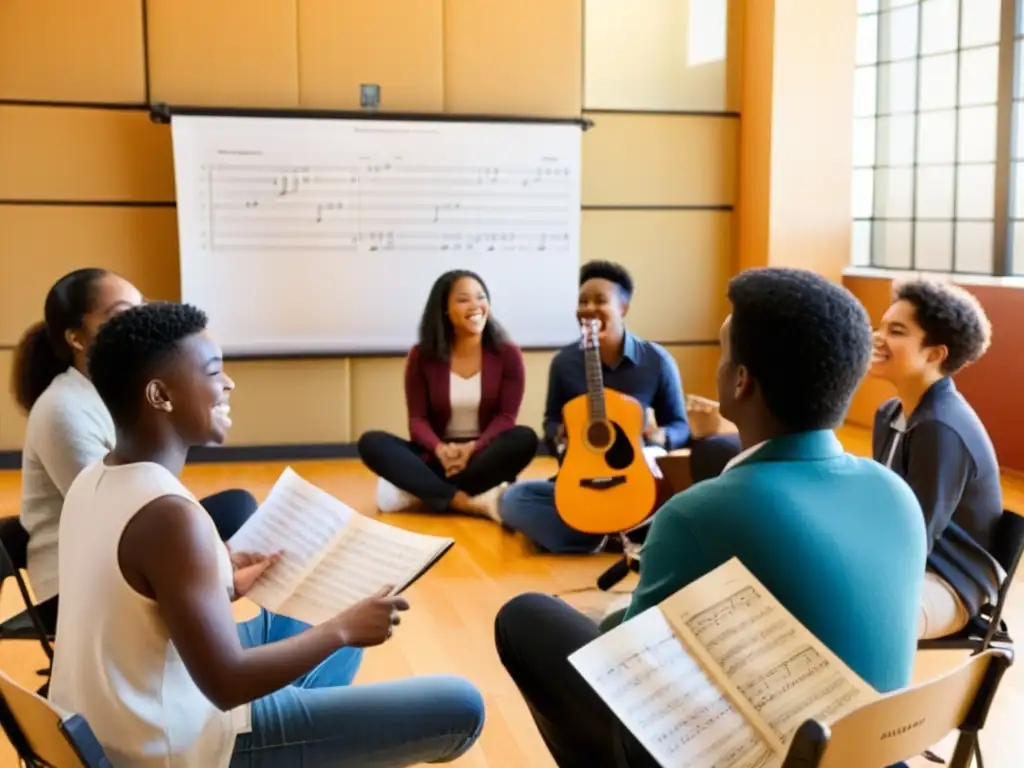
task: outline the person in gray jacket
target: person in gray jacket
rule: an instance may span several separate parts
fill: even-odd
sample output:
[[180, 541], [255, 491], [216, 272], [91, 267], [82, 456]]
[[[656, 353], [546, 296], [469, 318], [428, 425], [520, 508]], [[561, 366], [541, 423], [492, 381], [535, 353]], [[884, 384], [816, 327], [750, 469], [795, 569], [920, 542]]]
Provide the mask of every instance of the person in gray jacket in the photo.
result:
[[982, 306], [970, 292], [951, 284], [916, 279], [896, 286], [894, 300], [875, 335], [871, 375], [893, 383], [898, 395], [884, 403], [875, 414], [872, 445], [874, 459], [891, 468], [908, 483], [919, 500], [926, 522], [928, 555], [919, 629], [921, 639], [943, 637], [960, 632], [987, 605], [995, 603], [1005, 572], [991, 554], [994, 533], [1003, 510], [999, 468], [994, 447], [978, 415], [958, 391], [951, 376], [981, 358], [991, 343], [991, 326]]

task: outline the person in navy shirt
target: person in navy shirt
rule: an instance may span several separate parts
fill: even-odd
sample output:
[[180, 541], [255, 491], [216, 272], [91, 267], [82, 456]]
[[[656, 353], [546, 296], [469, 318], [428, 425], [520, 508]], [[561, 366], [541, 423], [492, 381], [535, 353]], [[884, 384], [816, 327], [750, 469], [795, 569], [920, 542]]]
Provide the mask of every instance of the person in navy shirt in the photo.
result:
[[986, 353], [991, 339], [991, 325], [975, 296], [952, 284], [917, 280], [900, 284], [875, 336], [871, 374], [894, 385], [898, 395], [882, 405], [876, 413], [873, 432], [873, 458], [899, 474], [911, 486], [921, 505], [927, 530], [928, 558], [919, 629], [920, 638], [943, 637], [960, 631], [987, 604], [995, 604], [1005, 572], [990, 553], [997, 524], [1003, 511], [999, 468], [993, 445], [978, 415], [959, 393], [951, 377]]
[[[681, 380], [677, 365], [669, 353], [660, 345], [640, 338], [625, 329], [625, 320], [634, 291], [633, 277], [622, 266], [606, 261], [590, 261], [581, 268], [577, 318], [581, 321], [598, 320], [603, 380], [606, 387], [635, 398], [645, 410], [652, 408], [656, 423], [648, 423], [644, 431], [645, 452], [651, 457], [685, 446], [690, 438]], [[605, 537], [576, 531], [562, 521], [555, 506], [553, 480], [540, 480], [516, 483], [502, 497], [499, 509], [501, 520], [506, 526], [522, 533], [542, 548], [552, 553], [593, 553], [603, 548]], [[544, 439], [554, 456], [561, 457], [565, 445], [561, 411], [567, 402], [587, 392], [584, 351], [577, 341], [561, 349], [551, 362], [544, 422]]]

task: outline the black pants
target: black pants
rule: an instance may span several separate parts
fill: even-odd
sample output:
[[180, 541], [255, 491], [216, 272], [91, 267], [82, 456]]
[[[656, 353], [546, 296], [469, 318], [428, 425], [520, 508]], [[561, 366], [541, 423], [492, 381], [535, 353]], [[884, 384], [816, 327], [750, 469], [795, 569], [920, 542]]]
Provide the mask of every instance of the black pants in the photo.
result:
[[720, 475], [729, 461], [741, 452], [741, 447], [738, 433], [712, 435], [691, 441], [690, 446], [690, 463], [692, 480], [694, 484]]
[[599, 629], [596, 623], [558, 598], [540, 594], [525, 594], [515, 598], [501, 608], [495, 622], [495, 641], [500, 659], [525, 699], [540, 733], [559, 768], [657, 768], [658, 764], [645, 749], [624, 727], [568, 660], [569, 656], [598, 637]]
[[[253, 494], [241, 489], [231, 489], [204, 498], [200, 502], [210, 515], [223, 542], [229, 540], [257, 509], [258, 504]], [[53, 635], [56, 631], [59, 594], [35, 606], [49, 634]]]
[[456, 493], [460, 490], [469, 496], [476, 496], [498, 486], [502, 483], [514, 481], [536, 455], [538, 443], [536, 433], [529, 427], [515, 426], [500, 434], [482, 449], [474, 452], [466, 466], [461, 472], [446, 478], [443, 467], [435, 457], [425, 460], [422, 456], [425, 448], [384, 431], [371, 431], [363, 434], [358, 441], [358, 452], [365, 465], [380, 477], [417, 498], [433, 511], [442, 512], [447, 511]]

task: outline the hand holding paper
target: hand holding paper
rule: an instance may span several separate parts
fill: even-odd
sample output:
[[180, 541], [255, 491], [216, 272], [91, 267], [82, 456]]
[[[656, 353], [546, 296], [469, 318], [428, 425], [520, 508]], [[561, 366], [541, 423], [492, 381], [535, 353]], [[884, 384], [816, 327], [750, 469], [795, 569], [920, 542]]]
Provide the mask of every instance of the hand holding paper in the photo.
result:
[[312, 624], [321, 624], [390, 585], [398, 595], [443, 556], [455, 544], [452, 539], [417, 534], [367, 518], [287, 469], [282, 475], [266, 501], [228, 543], [232, 551], [281, 552], [280, 560], [255, 581], [247, 597], [266, 609]]

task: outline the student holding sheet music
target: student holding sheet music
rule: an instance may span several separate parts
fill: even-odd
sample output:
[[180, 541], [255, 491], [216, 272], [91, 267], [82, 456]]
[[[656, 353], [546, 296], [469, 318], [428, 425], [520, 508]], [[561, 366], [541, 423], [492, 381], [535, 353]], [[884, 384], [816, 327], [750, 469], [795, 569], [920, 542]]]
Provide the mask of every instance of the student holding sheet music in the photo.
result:
[[[810, 272], [770, 268], [744, 271], [728, 287], [733, 312], [722, 327], [717, 384], [722, 415], [736, 425], [744, 450], [719, 477], [701, 482], [674, 497], [657, 512], [643, 550], [639, 582], [621, 628], [646, 626], [654, 606], [671, 606], [675, 594], [734, 559], [838, 660], [878, 693], [905, 687], [911, 681], [925, 558], [924, 525], [915, 495], [899, 477], [878, 463], [846, 454], [833, 431], [842, 421], [871, 355], [871, 330], [865, 310], [849, 292]], [[630, 734], [568, 658], [600, 637], [597, 624], [555, 597], [527, 593], [504, 605], [496, 620], [496, 642], [500, 658], [527, 701], [542, 736], [560, 766], [659, 765], [639, 741], [658, 742], [678, 757], [693, 747], [682, 744], [679, 730], [658, 732], [659, 717], [678, 717], [675, 707], [687, 707], [694, 734], [715, 725], [684, 683], [676, 683], [661, 691], [663, 706], [649, 696], [650, 716], [629, 722]], [[778, 650], [758, 632], [721, 667], [731, 679], [756, 657]], [[722, 762], [698, 759], [661, 764], [698, 768], [752, 765], [739, 757]], [[574, 658], [589, 680], [599, 682], [602, 672], [590, 651]], [[738, 580], [736, 604], [749, 612], [752, 583]], [[722, 600], [689, 602], [692, 611]], [[823, 701], [822, 716], [839, 711]]]
[[521, 350], [511, 341], [491, 314], [489, 291], [479, 274], [466, 270], [452, 270], [439, 277], [431, 289], [420, 324], [419, 342], [409, 353], [405, 374], [410, 441], [383, 431], [367, 431], [358, 441], [358, 451], [364, 463], [380, 477], [377, 503], [381, 511], [398, 511], [421, 503], [433, 512], [454, 511], [497, 519], [497, 500], [504, 483], [513, 481], [535, 456], [539, 439], [531, 428], [516, 424], [525, 388], [525, 370]]
[[[281, 632], [276, 616], [266, 612], [237, 628], [229, 601], [256, 591], [280, 567], [295, 562], [295, 545], [282, 541], [284, 552], [246, 552], [223, 542], [210, 518], [179, 479], [190, 446], [223, 442], [230, 424], [228, 401], [234, 385], [224, 372], [221, 350], [206, 333], [206, 315], [187, 305], [160, 303], [131, 308], [102, 326], [94, 343], [89, 368], [93, 384], [113, 418], [118, 438], [111, 454], [78, 474], [67, 495], [60, 530], [60, 611], [50, 697], [61, 709], [83, 714], [114, 764], [126, 768], [202, 768], [359, 765], [400, 766], [453, 760], [475, 744], [485, 718], [482, 697], [470, 683], [453, 677], [423, 677], [364, 686], [349, 685], [354, 671], [352, 649], [385, 643], [409, 605], [388, 586], [346, 602], [347, 608], [298, 633]], [[263, 516], [258, 511], [235, 537], [236, 543]]]

